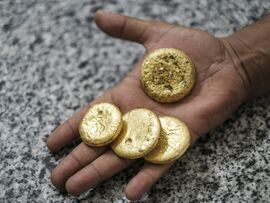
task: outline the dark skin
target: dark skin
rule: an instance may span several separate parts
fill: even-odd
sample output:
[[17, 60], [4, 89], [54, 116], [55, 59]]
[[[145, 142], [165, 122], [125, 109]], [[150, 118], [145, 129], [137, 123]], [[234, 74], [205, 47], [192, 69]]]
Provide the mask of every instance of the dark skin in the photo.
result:
[[[57, 152], [79, 136], [78, 129], [79, 122], [82, 118], [88, 108], [95, 103], [104, 102], [108, 102], [113, 103], [119, 107], [123, 113], [138, 107], [144, 107], [152, 110], [159, 115], [168, 115], [177, 117], [186, 123], [189, 127], [193, 143], [202, 135], [206, 133], [211, 129], [223, 123], [238, 107], [241, 104], [249, 98], [247, 89], [250, 85], [247, 79], [247, 73], [239, 63], [233, 58], [229, 48], [227, 38], [216, 38], [208, 33], [200, 30], [160, 22], [148, 21], [144, 21], [120, 15], [102, 11], [98, 11], [95, 17], [95, 21], [99, 28], [106, 33], [111, 36], [139, 43], [145, 47], [145, 56], [150, 52], [158, 48], [165, 47], [169, 47], [178, 48], [184, 51], [191, 59], [195, 65], [196, 69], [196, 81], [193, 89], [184, 99], [178, 102], [169, 104], [158, 103], [147, 96], [142, 90], [139, 79], [140, 75], [140, 66], [143, 59], [138, 62], [127, 76], [117, 85], [103, 94], [71, 117], [54, 131], [47, 141], [48, 148], [53, 152]], [[54, 170], [51, 177], [52, 183], [58, 188], [65, 188], [71, 195], [78, 195], [92, 187], [107, 179], [133, 164], [134, 160], [125, 159], [119, 157], [112, 152], [109, 147], [90, 147], [81, 142]], [[136, 176], [131, 179], [125, 189], [125, 194], [128, 199], [133, 200], [140, 198], [142, 194], [151, 188], [173, 164], [159, 165], [151, 164], [146, 162]]]

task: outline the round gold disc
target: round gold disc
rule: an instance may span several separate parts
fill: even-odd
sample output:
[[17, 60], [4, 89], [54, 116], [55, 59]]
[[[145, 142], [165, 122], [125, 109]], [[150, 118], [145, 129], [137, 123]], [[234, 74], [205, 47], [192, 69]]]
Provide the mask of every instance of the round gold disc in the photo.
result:
[[114, 152], [118, 155], [125, 158], [134, 159], [139, 158], [144, 156], [152, 150], [156, 145], [158, 141], [160, 134], [160, 122], [157, 116], [151, 111], [147, 109], [143, 108], [137, 108], [139, 109], [134, 109], [124, 114], [123, 119], [123, 127], [121, 132], [112, 144], [111, 146]]
[[113, 141], [119, 134], [122, 128], [123, 123], [122, 116], [121, 112], [120, 112], [119, 108], [112, 104], [108, 103], [100, 103], [94, 105], [88, 110], [83, 118], [80, 123], [79, 129], [80, 137], [84, 143], [93, 146], [102, 146], [107, 144]]
[[166, 103], [174, 102], [179, 100], [188, 94], [188, 92], [192, 89], [195, 79], [195, 69], [193, 64], [190, 58], [183, 52], [178, 49], [172, 48], [160, 48], [149, 54], [144, 60], [141, 69], [141, 76], [140, 78], [142, 87], [144, 90], [150, 97], [159, 102]]
[[144, 157], [144, 159], [150, 162], [158, 164], [166, 164], [171, 162], [177, 159], [186, 151], [190, 144], [190, 134], [188, 128], [185, 123], [176, 118], [168, 116], [163, 116], [165, 117], [160, 117], [161, 129], [161, 135], [159, 139], [158, 143], [154, 149], [148, 154]]

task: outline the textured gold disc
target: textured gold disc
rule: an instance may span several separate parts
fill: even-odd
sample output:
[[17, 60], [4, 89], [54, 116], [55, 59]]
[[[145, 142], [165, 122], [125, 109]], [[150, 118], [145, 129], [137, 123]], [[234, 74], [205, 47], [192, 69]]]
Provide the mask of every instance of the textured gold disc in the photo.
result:
[[141, 76], [140, 78], [142, 87], [144, 90], [150, 97], [159, 102], [166, 103], [174, 102], [179, 100], [188, 94], [188, 92], [192, 89], [195, 79], [195, 69], [193, 64], [189, 57], [183, 52], [178, 49], [172, 48], [160, 48], [151, 53], [147, 56], [143, 62], [141, 69]]
[[121, 132], [112, 144], [111, 146], [114, 152], [118, 155], [125, 158], [134, 159], [139, 158], [144, 156], [152, 150], [156, 145], [158, 141], [160, 134], [160, 122], [157, 116], [151, 111], [147, 109], [143, 108], [137, 108], [139, 109], [134, 109], [124, 114], [123, 119], [123, 127]]
[[177, 159], [186, 151], [190, 144], [190, 134], [188, 128], [185, 123], [176, 118], [167, 116], [163, 116], [165, 117], [160, 117], [161, 129], [161, 135], [159, 139], [158, 143], [154, 149], [148, 154], [144, 157], [144, 159], [150, 162], [158, 164], [166, 164], [171, 162]]
[[119, 108], [112, 104], [108, 103], [100, 103], [92, 106], [87, 112], [81, 121], [79, 127], [79, 131], [82, 141], [86, 144], [93, 146], [102, 146], [107, 144], [113, 141], [119, 134], [122, 128], [123, 123], [122, 116], [121, 112], [120, 112]]

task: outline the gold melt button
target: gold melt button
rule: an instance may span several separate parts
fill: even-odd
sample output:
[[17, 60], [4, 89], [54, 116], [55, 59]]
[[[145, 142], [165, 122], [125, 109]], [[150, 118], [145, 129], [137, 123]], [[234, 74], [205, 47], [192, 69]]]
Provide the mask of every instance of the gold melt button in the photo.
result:
[[142, 64], [141, 70], [141, 74], [140, 79], [142, 87], [146, 94], [156, 101], [164, 103], [176, 102], [186, 96], [192, 88], [194, 84], [195, 78], [195, 69], [193, 64], [191, 60], [185, 53], [178, 49], [172, 48], [160, 48], [149, 54], [144, 60]]
[[112, 104], [108, 103], [101, 103], [91, 106], [83, 118], [80, 123], [79, 130], [80, 136], [83, 142], [88, 145], [93, 146], [103, 146], [113, 141], [119, 134], [122, 128], [123, 123], [122, 116], [121, 112], [120, 112], [119, 108]]
[[190, 134], [188, 128], [185, 123], [176, 118], [168, 116], [163, 116], [165, 117], [160, 117], [161, 129], [161, 135], [158, 143], [154, 149], [148, 154], [144, 157], [144, 159], [150, 162], [157, 164], [166, 164], [171, 162], [179, 158], [187, 149], [190, 145]]
[[138, 108], [130, 111], [124, 114], [123, 119], [123, 127], [121, 132], [112, 144], [111, 146], [114, 152], [118, 155], [125, 158], [134, 159], [139, 158], [144, 156], [152, 150], [156, 145], [158, 141], [160, 134], [160, 122], [156, 114], [149, 110], [144, 108]]

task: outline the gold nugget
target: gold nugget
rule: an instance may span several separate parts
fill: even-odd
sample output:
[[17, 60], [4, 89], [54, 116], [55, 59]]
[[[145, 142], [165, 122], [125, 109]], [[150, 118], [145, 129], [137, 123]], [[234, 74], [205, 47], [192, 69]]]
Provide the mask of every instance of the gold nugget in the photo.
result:
[[121, 112], [120, 112], [119, 108], [112, 104], [108, 103], [98, 103], [100, 104], [93, 105], [87, 112], [81, 121], [79, 127], [79, 131], [82, 141], [86, 144], [93, 146], [103, 146], [113, 141], [119, 134], [122, 128], [123, 123], [122, 116]]
[[178, 49], [172, 48], [160, 48], [151, 53], [147, 56], [143, 62], [141, 69], [141, 84], [144, 90], [150, 97], [159, 102], [166, 103], [174, 102], [179, 100], [188, 94], [188, 92], [192, 89], [195, 79], [195, 69], [193, 64], [190, 58], [183, 52]]
[[161, 129], [161, 135], [159, 139], [159, 141], [155, 148], [148, 154], [144, 157], [144, 159], [150, 162], [158, 164], [166, 164], [171, 162], [177, 159], [186, 151], [190, 144], [190, 134], [188, 128], [183, 122], [176, 118], [167, 116], [163, 116], [165, 117], [160, 117]]
[[156, 145], [158, 141], [160, 134], [160, 122], [157, 116], [151, 111], [147, 109], [143, 108], [139, 108], [130, 111], [123, 115], [123, 121], [124, 121], [122, 130], [120, 134], [111, 145], [114, 152], [118, 155], [125, 158], [134, 159], [139, 158], [144, 156], [152, 150]]

